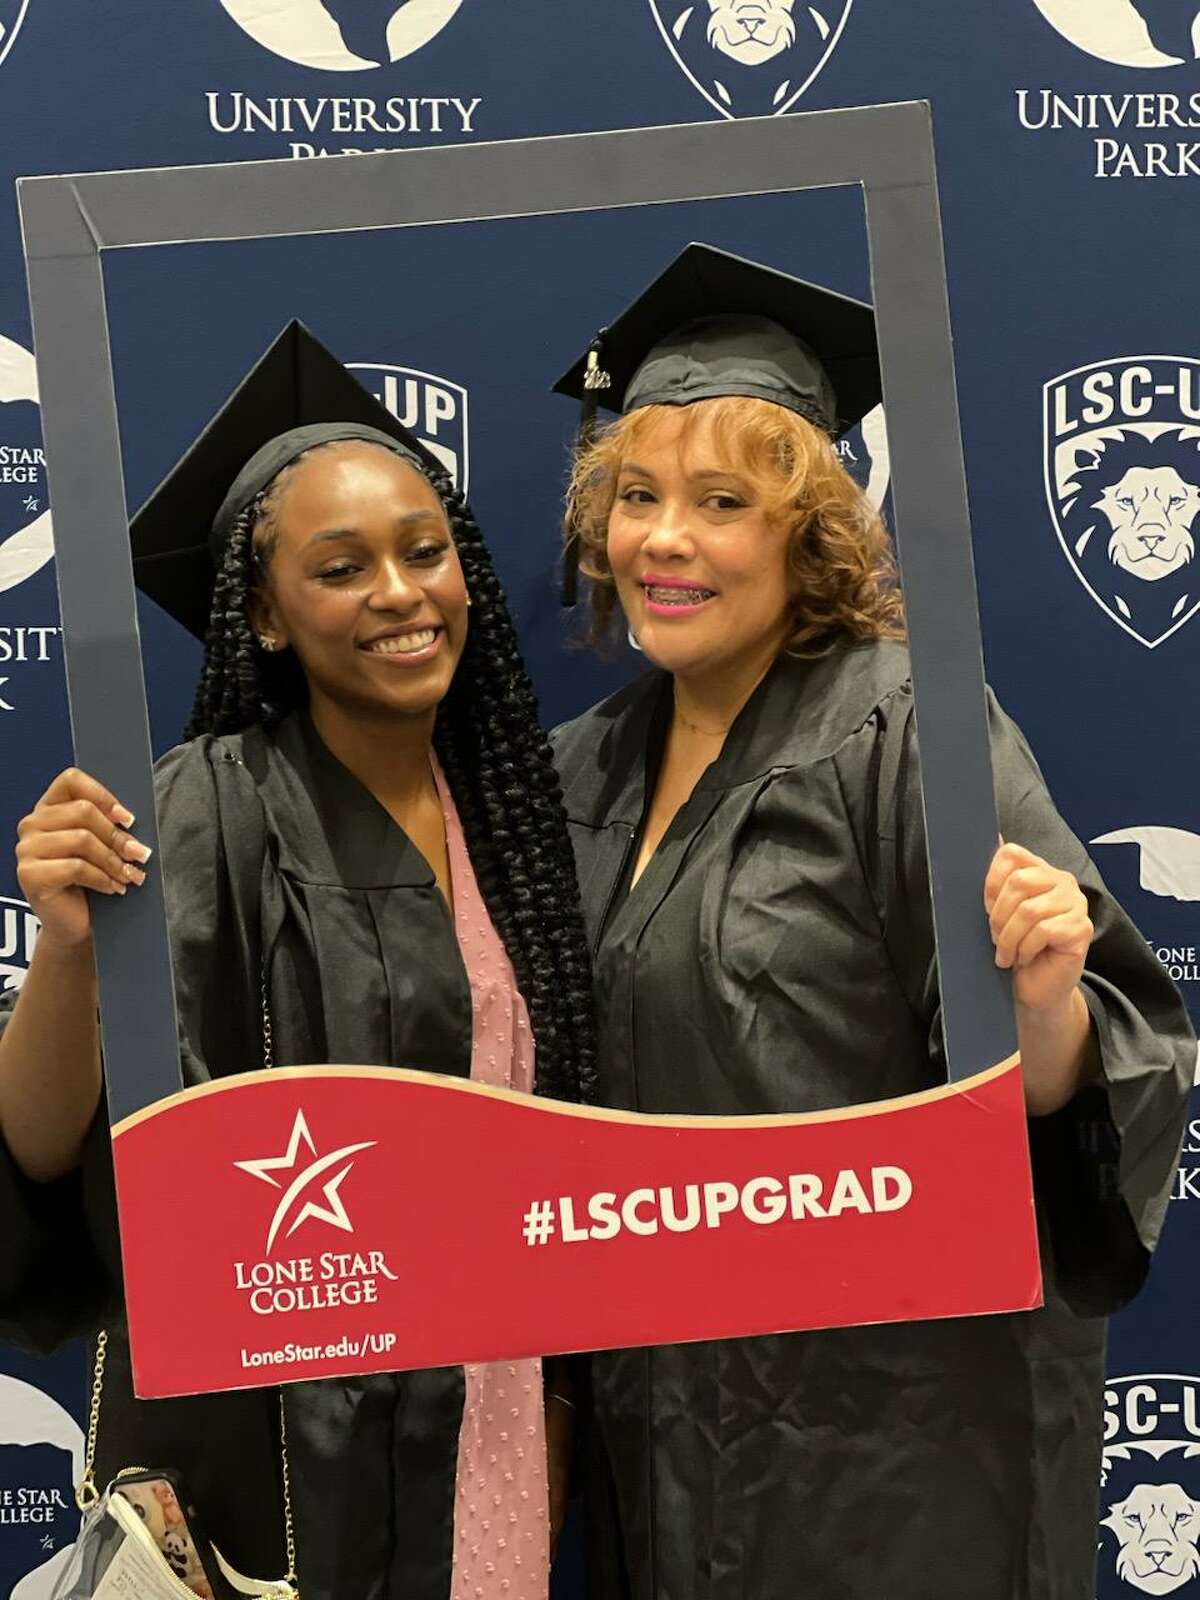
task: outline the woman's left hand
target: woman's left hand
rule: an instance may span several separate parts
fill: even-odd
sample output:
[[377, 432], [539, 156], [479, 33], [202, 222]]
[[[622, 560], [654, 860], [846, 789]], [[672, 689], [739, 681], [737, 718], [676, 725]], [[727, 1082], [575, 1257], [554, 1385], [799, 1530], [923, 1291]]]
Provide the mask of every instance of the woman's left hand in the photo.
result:
[[1094, 931], [1083, 892], [1072, 874], [1054, 867], [1019, 844], [1004, 843], [994, 856], [985, 883], [984, 899], [999, 967], [1013, 970], [1014, 997], [1018, 1005], [1039, 1012], [1054, 1012], [1069, 1006], [1082, 975]]

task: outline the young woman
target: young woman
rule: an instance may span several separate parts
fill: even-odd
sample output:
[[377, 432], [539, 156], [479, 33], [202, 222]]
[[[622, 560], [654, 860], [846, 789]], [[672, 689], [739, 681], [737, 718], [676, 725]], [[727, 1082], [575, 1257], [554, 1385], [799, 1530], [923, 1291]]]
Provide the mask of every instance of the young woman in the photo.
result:
[[[144, 564], [146, 586], [184, 617], [196, 610], [193, 547], [215, 514], [207, 649], [187, 742], [158, 763], [156, 793], [186, 1082], [263, 1064], [266, 1027], [273, 1064], [320, 1061], [411, 1065], [576, 1100], [587, 1094], [594, 1056], [586, 952], [556, 780], [501, 590], [467, 504], [409, 435], [295, 324], [134, 524], [135, 545], [177, 554]], [[109, 1332], [96, 1478], [136, 1464], [177, 1468], [221, 1552], [240, 1570], [273, 1577], [286, 1570], [279, 1391], [269, 1389], [141, 1404], [132, 1397], [96, 1022], [88, 894], [133, 894], [153, 869], [126, 809], [95, 777], [71, 769], [57, 777], [19, 829], [18, 878], [43, 928], [29, 975], [0, 1043], [0, 1308], [5, 1334], [40, 1347], [97, 1327]], [[551, 1514], [540, 1363], [525, 1362], [292, 1385], [282, 1392], [297, 1572], [304, 1600], [402, 1596], [441, 1600], [546, 1600]], [[188, 1297], [188, 1263], [169, 1215], [162, 1218], [162, 1293]], [[264, 406], [264, 382], [289, 396]], [[231, 462], [246, 463], [226, 494]]]
[[[570, 514], [599, 634], [620, 617], [656, 670], [559, 731], [555, 743], [593, 950], [601, 1039], [597, 1087], [603, 1103], [641, 1112], [735, 1114], [811, 1111], [903, 1095], [945, 1081], [910, 672], [887, 538], [878, 517], [840, 464], [832, 438], [878, 400], [870, 310], [694, 245], [568, 378], [569, 390], [609, 382], [608, 403], [624, 414], [579, 453]], [[1046, 1285], [1046, 1308], [1033, 1313], [612, 1352], [592, 1358], [594, 1405], [613, 1486], [610, 1533], [597, 1532], [597, 1579], [642, 1600], [862, 1600], [1081, 1600], [1092, 1594], [1105, 1326], [1102, 1318], [1137, 1292], [1167, 1204], [1196, 1051], [1181, 1000], [1055, 810], [1025, 740], [992, 700], [991, 735], [1003, 844], [979, 889], [1001, 967], [1011, 970], [1031, 1133]]]

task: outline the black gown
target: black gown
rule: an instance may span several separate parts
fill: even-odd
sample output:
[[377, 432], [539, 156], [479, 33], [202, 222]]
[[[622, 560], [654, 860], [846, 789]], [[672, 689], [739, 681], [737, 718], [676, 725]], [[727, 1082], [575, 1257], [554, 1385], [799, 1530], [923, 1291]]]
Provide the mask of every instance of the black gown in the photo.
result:
[[[1096, 929], [1084, 982], [1106, 1081], [1031, 1126], [1047, 1305], [1036, 1313], [809, 1333], [605, 1353], [592, 1358], [593, 1403], [610, 1482], [607, 1508], [595, 1497], [596, 1589], [662, 1600], [1093, 1600], [1105, 1318], [1138, 1290], [1166, 1210], [1196, 1053], [1181, 999], [1056, 812], [1022, 735], [991, 702], [992, 744], [1002, 832], [1080, 878]], [[816, 662], [781, 658], [751, 699], [631, 891], [634, 844], [653, 788], [670, 714], [670, 679], [655, 672], [559, 730], [555, 742], [595, 962], [602, 1101], [618, 1108], [657, 1113], [750, 1114], [812, 1111], [906, 1094], [945, 1081], [908, 657], [900, 644], [847, 645]]]
[[[305, 713], [296, 713], [276, 732], [196, 740], [165, 755], [156, 770], [156, 789], [185, 1078], [189, 1084], [262, 1064], [260, 970], [267, 973], [275, 1063], [401, 1064], [468, 1077], [471, 1057], [472, 1000], [450, 913], [425, 859], [375, 800], [325, 747]], [[148, 1402], [133, 1399], [124, 1322], [108, 1123], [97, 1117], [81, 1172], [48, 1187], [30, 1184], [0, 1145], [0, 1336], [40, 1350], [102, 1325], [111, 1331], [96, 1464], [101, 1485], [122, 1465], [167, 1466], [181, 1470], [210, 1536], [241, 1571], [270, 1579], [284, 1573], [277, 1389]], [[446, 1600], [450, 1592], [453, 1496], [464, 1389], [461, 1367], [287, 1386], [285, 1396], [301, 1591], [306, 1600]], [[173, 1249], [171, 1217], [162, 1218], [162, 1294], [189, 1294], [187, 1263]]]

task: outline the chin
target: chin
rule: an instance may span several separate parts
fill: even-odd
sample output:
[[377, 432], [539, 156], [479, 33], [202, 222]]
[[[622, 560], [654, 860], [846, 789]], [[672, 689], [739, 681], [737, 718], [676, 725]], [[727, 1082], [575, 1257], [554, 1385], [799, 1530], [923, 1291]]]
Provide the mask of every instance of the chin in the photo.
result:
[[647, 660], [657, 667], [675, 676], [686, 676], [691, 672], [702, 671], [712, 662], [712, 653], [701, 649], [687, 648], [680, 641], [655, 639], [651, 628], [647, 635], [636, 635], [640, 647]]

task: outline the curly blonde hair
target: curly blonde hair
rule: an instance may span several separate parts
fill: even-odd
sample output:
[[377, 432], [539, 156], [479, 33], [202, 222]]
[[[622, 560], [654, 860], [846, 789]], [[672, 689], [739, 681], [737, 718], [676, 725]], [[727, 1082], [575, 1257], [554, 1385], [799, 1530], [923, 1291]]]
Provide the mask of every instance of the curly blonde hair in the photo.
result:
[[601, 643], [608, 635], [618, 610], [617, 593], [607, 556], [607, 532], [621, 466], [652, 431], [667, 418], [680, 424], [678, 443], [681, 451], [703, 419], [712, 420], [711, 440], [722, 466], [745, 483], [769, 516], [791, 526], [787, 560], [792, 578], [791, 623], [783, 648], [794, 655], [820, 655], [841, 639], [904, 638], [904, 615], [890, 539], [882, 519], [841, 464], [829, 436], [790, 409], [754, 397], [728, 396], [697, 402], [685, 408], [651, 405], [622, 416], [576, 453], [567, 495], [566, 532], [580, 540], [580, 568], [589, 579], [590, 643]]

